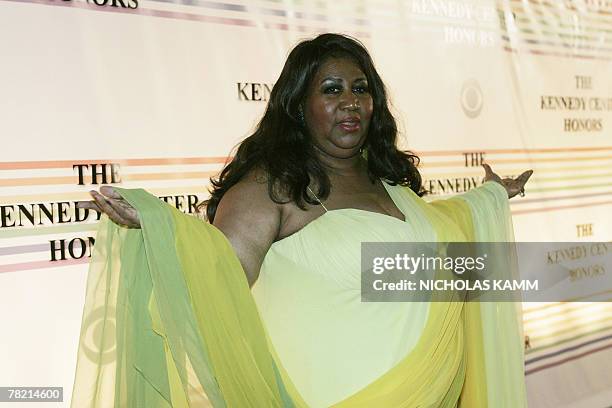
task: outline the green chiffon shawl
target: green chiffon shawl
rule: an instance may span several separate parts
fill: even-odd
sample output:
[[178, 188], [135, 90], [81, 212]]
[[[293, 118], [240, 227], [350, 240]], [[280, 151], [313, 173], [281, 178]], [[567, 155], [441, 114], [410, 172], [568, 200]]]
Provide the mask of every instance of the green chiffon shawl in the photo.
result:
[[[308, 407], [279, 357], [239, 261], [225, 236], [212, 225], [174, 209], [143, 190], [118, 189], [121, 195], [139, 211], [142, 229], [123, 229], [103, 217], [100, 223], [89, 271], [72, 400], [72, 407]], [[349, 396], [333, 403], [332, 407], [509, 407], [526, 407], [519, 303], [446, 301], [430, 303], [422, 330], [406, 354], [391, 368]], [[396, 186], [388, 190], [399, 209], [418, 208], [420, 221], [427, 223], [439, 241], [489, 241], [510, 242], [514, 240], [506, 190], [496, 182], [487, 182], [480, 187], [450, 199], [426, 202], [407, 188]]]

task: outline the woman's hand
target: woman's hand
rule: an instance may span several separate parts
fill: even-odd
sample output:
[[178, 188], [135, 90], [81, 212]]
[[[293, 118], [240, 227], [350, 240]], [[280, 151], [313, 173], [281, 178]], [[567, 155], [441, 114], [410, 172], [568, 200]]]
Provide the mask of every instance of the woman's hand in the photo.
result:
[[128, 203], [110, 186], [102, 186], [98, 192], [94, 190], [89, 192], [95, 201], [83, 201], [76, 204], [80, 208], [86, 208], [105, 213], [116, 224], [130, 228], [139, 228], [141, 227], [137, 211]]
[[520, 193], [524, 197], [524, 186], [532, 174], [534, 170], [528, 170], [524, 172], [515, 179], [509, 178], [500, 179], [502, 178], [492, 171], [491, 167], [487, 164], [483, 164], [485, 171], [485, 176], [483, 182], [490, 181], [494, 181], [500, 183], [506, 190], [510, 199]]

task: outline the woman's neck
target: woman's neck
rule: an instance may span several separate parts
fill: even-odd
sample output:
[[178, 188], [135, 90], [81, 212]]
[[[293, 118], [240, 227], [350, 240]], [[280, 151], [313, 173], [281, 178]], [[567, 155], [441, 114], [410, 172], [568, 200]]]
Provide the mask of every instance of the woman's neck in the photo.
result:
[[356, 176], [362, 174], [365, 170], [367, 173], [367, 164], [365, 160], [359, 152], [351, 157], [343, 158], [334, 157], [329, 155], [317, 148], [315, 148], [317, 154], [323, 166], [331, 175], [342, 176]]

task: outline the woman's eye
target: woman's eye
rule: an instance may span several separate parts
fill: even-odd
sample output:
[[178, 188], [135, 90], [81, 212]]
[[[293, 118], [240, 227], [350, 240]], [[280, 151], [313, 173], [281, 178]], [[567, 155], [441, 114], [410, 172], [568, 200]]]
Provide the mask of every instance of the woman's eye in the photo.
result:
[[341, 91], [341, 88], [337, 86], [330, 86], [325, 88], [324, 89], [324, 93], [329, 94], [333, 94], [337, 93]]
[[354, 87], [353, 90], [354, 93], [361, 94], [368, 93], [369, 91], [368, 87], [366, 86], [357, 86], [359, 87]]

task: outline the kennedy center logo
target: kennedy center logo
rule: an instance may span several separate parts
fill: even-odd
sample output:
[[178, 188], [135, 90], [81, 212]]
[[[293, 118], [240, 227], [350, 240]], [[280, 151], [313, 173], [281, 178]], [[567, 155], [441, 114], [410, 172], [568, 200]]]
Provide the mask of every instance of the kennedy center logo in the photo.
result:
[[461, 106], [465, 114], [470, 118], [476, 118], [480, 113], [483, 106], [483, 95], [480, 87], [478, 82], [474, 79], [468, 79], [463, 85], [461, 90], [460, 99]]

